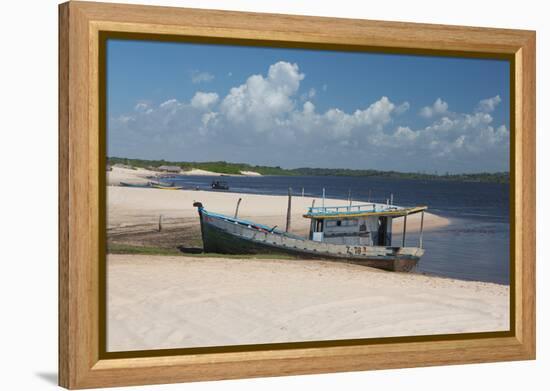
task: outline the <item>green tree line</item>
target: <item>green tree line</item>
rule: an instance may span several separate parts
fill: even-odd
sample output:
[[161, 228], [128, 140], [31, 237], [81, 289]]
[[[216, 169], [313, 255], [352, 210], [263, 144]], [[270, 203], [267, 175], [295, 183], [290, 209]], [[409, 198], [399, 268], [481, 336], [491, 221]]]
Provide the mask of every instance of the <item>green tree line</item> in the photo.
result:
[[276, 166], [272, 166], [252, 165], [244, 163], [232, 163], [224, 161], [202, 162], [178, 162], [162, 160], [152, 160], [136, 159], [117, 157], [108, 157], [107, 163], [111, 165], [120, 164], [136, 167], [153, 169], [163, 165], [173, 166], [177, 166], [186, 171], [193, 169], [200, 169], [228, 175], [237, 175], [244, 171], [253, 171], [265, 175], [296, 176], [348, 176], [405, 179], [428, 180], [447, 180], [452, 181], [475, 182], [509, 183], [509, 172], [505, 172], [489, 173], [485, 172], [462, 174], [434, 174], [415, 172], [409, 172], [387, 171], [368, 169], [312, 168], [306, 167], [302, 168], [286, 169]]

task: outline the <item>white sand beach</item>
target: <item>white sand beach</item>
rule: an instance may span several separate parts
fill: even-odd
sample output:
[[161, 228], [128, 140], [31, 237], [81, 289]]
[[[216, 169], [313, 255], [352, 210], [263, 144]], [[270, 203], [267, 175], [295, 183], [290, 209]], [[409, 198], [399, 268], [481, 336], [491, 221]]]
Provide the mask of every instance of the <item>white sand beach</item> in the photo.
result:
[[261, 176], [263, 175], [259, 173], [254, 171], [240, 171], [241, 175], [248, 176]]
[[198, 176], [202, 175], [209, 176], [223, 176], [221, 175], [228, 176], [262, 176], [262, 175], [256, 172], [252, 171], [240, 171], [240, 175], [230, 174], [224, 174], [216, 172], [200, 169], [193, 169], [189, 170], [183, 171], [178, 175], [194, 176]]
[[[204, 255], [146, 255], [108, 254], [108, 350], [113, 351], [341, 339], [508, 330], [509, 324], [509, 286], [466, 281], [413, 274], [386, 272], [358, 265], [316, 260], [227, 258]], [[180, 245], [187, 231], [200, 236], [198, 214], [192, 203], [199, 200], [208, 210], [233, 216], [238, 199], [242, 198], [238, 216], [271, 226], [284, 227], [288, 197], [190, 190], [169, 190], [107, 186], [108, 235], [118, 240], [125, 236], [123, 243], [155, 246], [165, 233], [156, 232], [160, 214], [164, 223], [171, 226], [171, 239]], [[309, 229], [309, 220], [302, 217], [307, 207], [311, 206], [313, 198], [296, 196], [292, 200], [292, 232], [305, 235]], [[425, 232], [449, 225], [449, 220], [427, 212], [424, 221]], [[407, 232], [419, 230], [419, 215], [412, 215], [407, 222]], [[116, 178], [149, 175], [143, 170], [125, 172], [116, 170]], [[342, 200], [326, 199], [325, 205], [342, 205]], [[394, 232], [401, 229], [401, 218], [394, 221]], [[141, 235], [137, 240], [134, 231]]]
[[[112, 228], [124, 226], [154, 223], [158, 221], [160, 214], [167, 221], [197, 218], [196, 208], [192, 206], [195, 201], [202, 202], [207, 209], [217, 213], [233, 216], [238, 199], [242, 199], [239, 209], [239, 217], [253, 220], [259, 223], [271, 226], [285, 227], [288, 196], [272, 196], [227, 192], [218, 192], [190, 190], [170, 191], [158, 189], [118, 187], [119, 181], [134, 183], [147, 183], [147, 177], [156, 173], [142, 169], [133, 170], [113, 166], [113, 171], [107, 173], [108, 183], [114, 186], [108, 186], [107, 194], [108, 210], [108, 227]], [[307, 234], [310, 221], [302, 216], [315, 200], [315, 205], [320, 206], [323, 201], [319, 198], [293, 196], [292, 201], [291, 231], [298, 234]], [[426, 212], [424, 220], [424, 229], [429, 230], [438, 228], [449, 224], [448, 219]], [[407, 223], [407, 232], [414, 232], [420, 230], [420, 213], [409, 217]], [[325, 205], [344, 205], [348, 202], [330, 198], [325, 200]], [[397, 232], [402, 229], [402, 219], [395, 219], [393, 229]]]
[[181, 171], [180, 175], [197, 176], [205, 175], [206, 176], [221, 176], [221, 174], [219, 173], [214, 172], [200, 169], [190, 169], [192, 170]]
[[[126, 168], [117, 166], [113, 166], [110, 171], [107, 172], [107, 184], [111, 186], [119, 186], [122, 182], [134, 184], [145, 184], [152, 180], [147, 177], [156, 176], [164, 174], [163, 172], [149, 170], [142, 168]], [[192, 176], [199, 176], [203, 175], [208, 176], [219, 176], [226, 175], [220, 173], [199, 169], [190, 169], [192, 170], [182, 171], [177, 175]], [[231, 176], [263, 176], [255, 171], [241, 171], [241, 175], [228, 175]]]
[[153, 176], [158, 174], [158, 172], [148, 170], [141, 168], [132, 169], [128, 168], [116, 167], [112, 167], [110, 171], [107, 172], [107, 184], [110, 186], [118, 186], [122, 182], [137, 184], [143, 184], [147, 183], [151, 180], [146, 178], [149, 176]]
[[[217, 213], [233, 216], [238, 199], [242, 199], [239, 209], [239, 217], [252, 220], [256, 222], [271, 226], [285, 227], [288, 196], [271, 196], [239, 193], [186, 190], [173, 191], [157, 189], [109, 186], [107, 195], [108, 205], [108, 228], [114, 228], [124, 226], [154, 223], [158, 221], [160, 214], [167, 221], [179, 221], [195, 219], [198, 224], [198, 214], [192, 203], [196, 201], [202, 202], [205, 208]], [[302, 217], [308, 208], [312, 205], [314, 198], [308, 197], [294, 196], [292, 202], [291, 232], [302, 234], [308, 233], [310, 220]], [[429, 230], [448, 225], [450, 220], [427, 212], [424, 219], [424, 229]], [[407, 223], [407, 232], [414, 232], [420, 229], [420, 213], [409, 217]], [[342, 205], [343, 201], [334, 199], [325, 199], [325, 205]], [[402, 227], [402, 219], [396, 219], [393, 228], [397, 233]], [[315, 198], [315, 204], [319, 206], [323, 200], [319, 198]]]
[[509, 329], [509, 287], [490, 283], [464, 281], [412, 274], [385, 272], [363, 266], [326, 261], [309, 261], [258, 259], [236, 259], [132, 255], [108, 255], [108, 351], [115, 351], [304, 341], [475, 332], [505, 330]]

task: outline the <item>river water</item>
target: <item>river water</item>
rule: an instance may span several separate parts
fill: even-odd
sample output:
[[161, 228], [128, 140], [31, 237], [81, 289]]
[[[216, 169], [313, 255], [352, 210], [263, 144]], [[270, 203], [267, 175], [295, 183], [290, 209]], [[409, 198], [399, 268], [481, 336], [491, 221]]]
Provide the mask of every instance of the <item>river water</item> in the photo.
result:
[[[275, 176], [245, 177], [179, 176], [173, 181], [186, 187], [209, 189], [212, 180], [223, 180], [227, 182], [232, 192], [277, 195], [286, 195], [290, 186], [294, 195], [301, 195], [303, 190], [306, 196], [320, 197], [324, 187], [327, 198], [336, 198], [347, 199], [350, 190], [354, 201], [365, 201], [384, 202], [393, 194], [393, 203], [402, 206], [427, 205], [430, 212], [450, 219], [451, 225], [424, 233], [423, 240], [425, 252], [415, 272], [455, 278], [509, 284], [510, 260], [509, 191], [509, 184], [439, 181], [428, 181], [363, 177], [327, 176]], [[407, 243], [414, 246], [418, 241], [418, 234], [407, 233]], [[399, 233], [394, 232], [394, 242], [399, 243]]]

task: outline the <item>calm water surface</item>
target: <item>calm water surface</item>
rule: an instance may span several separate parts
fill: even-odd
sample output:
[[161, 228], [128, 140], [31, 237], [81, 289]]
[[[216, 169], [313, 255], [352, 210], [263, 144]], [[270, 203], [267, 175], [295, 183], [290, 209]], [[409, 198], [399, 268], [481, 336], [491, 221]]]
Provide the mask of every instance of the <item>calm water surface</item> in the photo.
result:
[[[208, 189], [213, 180], [225, 180], [230, 187], [230, 191], [255, 194], [286, 195], [290, 186], [294, 194], [301, 195], [303, 187], [306, 196], [321, 197], [322, 187], [326, 188], [326, 197], [347, 199], [350, 189], [354, 201], [366, 201], [385, 202], [393, 192], [394, 204], [402, 206], [428, 205], [430, 212], [451, 219], [451, 225], [432, 231], [424, 232], [423, 240], [426, 252], [420, 261], [416, 271], [424, 273], [454, 278], [509, 284], [510, 263], [509, 258], [509, 184], [463, 182], [428, 181], [388, 179], [357, 177], [325, 177], [303, 176], [297, 177], [279, 176], [245, 177], [182, 176], [174, 180], [179, 184], [189, 187]], [[418, 244], [418, 234], [407, 233], [407, 244], [414, 245]], [[400, 240], [398, 232], [394, 232], [394, 240]]]

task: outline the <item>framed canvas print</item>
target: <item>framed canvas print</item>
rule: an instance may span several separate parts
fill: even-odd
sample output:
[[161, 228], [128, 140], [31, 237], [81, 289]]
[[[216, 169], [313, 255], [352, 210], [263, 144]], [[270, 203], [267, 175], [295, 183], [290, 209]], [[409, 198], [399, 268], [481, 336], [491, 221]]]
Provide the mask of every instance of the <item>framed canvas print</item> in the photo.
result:
[[60, 4], [60, 257], [60, 350], [59, 354], [60, 386], [81, 388], [529, 359], [535, 358], [535, 32], [527, 31], [79, 2]]

